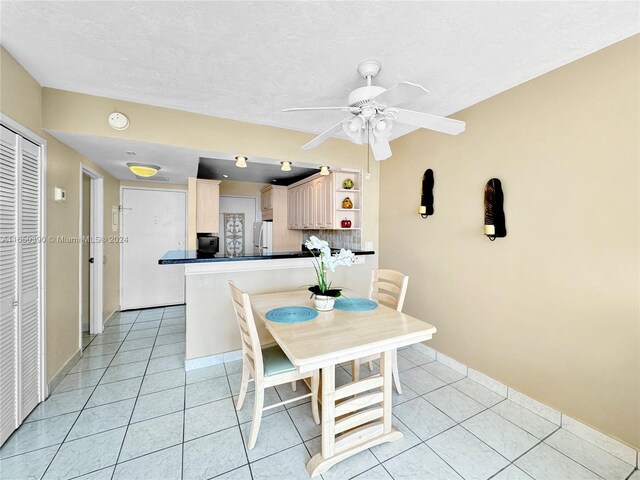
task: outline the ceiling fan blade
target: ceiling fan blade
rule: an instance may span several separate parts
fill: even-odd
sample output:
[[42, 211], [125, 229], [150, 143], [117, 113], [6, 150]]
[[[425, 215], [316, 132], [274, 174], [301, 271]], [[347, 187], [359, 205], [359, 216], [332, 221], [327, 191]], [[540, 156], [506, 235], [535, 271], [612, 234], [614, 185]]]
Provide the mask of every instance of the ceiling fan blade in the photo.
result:
[[392, 156], [392, 154], [389, 143], [386, 139], [382, 140], [378, 140], [370, 144], [371, 149], [373, 153], [375, 160], [378, 161], [384, 160]]
[[457, 120], [425, 113], [408, 110], [394, 108], [389, 112], [392, 112], [397, 122], [444, 133], [452, 135], [457, 135], [465, 131], [466, 122]]
[[404, 103], [418, 98], [430, 92], [423, 87], [409, 82], [401, 82], [374, 97], [371, 100], [380, 105], [388, 107]]
[[315, 111], [332, 110], [347, 111], [359, 113], [359, 109], [354, 107], [299, 107], [297, 108], [292, 108], [282, 109], [283, 112], [306, 111]]
[[336, 133], [342, 129], [343, 122], [348, 119], [346, 119], [339, 122], [316, 137], [309, 142], [302, 146], [301, 149], [305, 150], [309, 150], [314, 148], [318, 146], [334, 135]]

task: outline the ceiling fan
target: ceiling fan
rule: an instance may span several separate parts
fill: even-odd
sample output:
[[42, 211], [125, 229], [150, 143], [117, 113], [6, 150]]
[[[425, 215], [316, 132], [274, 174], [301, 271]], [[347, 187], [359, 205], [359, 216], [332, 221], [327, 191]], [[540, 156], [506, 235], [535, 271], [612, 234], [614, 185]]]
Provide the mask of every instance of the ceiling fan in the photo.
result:
[[391, 133], [394, 122], [432, 130], [452, 135], [461, 134], [465, 129], [465, 122], [415, 111], [398, 108], [395, 106], [415, 99], [430, 92], [423, 87], [409, 82], [401, 82], [388, 89], [372, 85], [372, 78], [378, 74], [381, 68], [380, 62], [373, 60], [364, 60], [358, 67], [358, 71], [368, 84], [351, 92], [348, 97], [348, 107], [309, 107], [284, 109], [283, 112], [302, 111], [329, 110], [349, 111], [352, 115], [331, 127], [300, 148], [309, 150], [318, 146], [342, 129], [350, 140], [357, 144], [368, 143], [376, 160], [384, 160], [392, 156], [388, 138]]

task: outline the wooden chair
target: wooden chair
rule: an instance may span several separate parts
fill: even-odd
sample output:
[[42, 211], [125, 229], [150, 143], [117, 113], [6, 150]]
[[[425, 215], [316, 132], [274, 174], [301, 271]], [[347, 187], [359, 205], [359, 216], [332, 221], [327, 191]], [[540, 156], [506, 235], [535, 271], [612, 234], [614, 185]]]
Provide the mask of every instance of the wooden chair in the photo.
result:
[[[372, 275], [369, 293], [369, 299], [374, 300], [381, 304], [401, 312], [405, 298], [409, 277], [397, 271], [386, 269], [377, 269], [372, 271]], [[373, 371], [373, 365], [372, 361], [380, 357], [375, 355], [355, 360], [352, 363], [352, 376], [354, 381], [358, 381], [360, 374], [360, 365], [368, 362], [369, 370]], [[393, 351], [393, 369], [392, 374], [396, 390], [398, 394], [402, 394], [397, 362], [397, 350]]]
[[[242, 408], [250, 380], [255, 382], [253, 419], [248, 444], [248, 449], [253, 449], [256, 442], [261, 422], [262, 412], [304, 398], [311, 397], [311, 409], [316, 424], [320, 423], [318, 403], [319, 371], [299, 373], [277, 344], [262, 347], [258, 335], [249, 296], [236, 287], [233, 283], [229, 281], [233, 304], [241, 336], [243, 368], [241, 386], [236, 406], [236, 411]], [[264, 393], [266, 388], [292, 382], [292, 387], [298, 379], [311, 378], [311, 392], [291, 399], [264, 407]]]

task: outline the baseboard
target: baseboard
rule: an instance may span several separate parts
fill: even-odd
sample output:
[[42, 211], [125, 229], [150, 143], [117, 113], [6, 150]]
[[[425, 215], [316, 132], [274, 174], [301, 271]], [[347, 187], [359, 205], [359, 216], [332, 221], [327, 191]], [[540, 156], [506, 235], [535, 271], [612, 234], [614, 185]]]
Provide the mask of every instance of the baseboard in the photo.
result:
[[105, 318], [107, 319], [103, 319], [103, 325], [107, 325], [105, 324], [110, 321], [115, 315], [119, 313], [120, 310], [119, 309], [115, 309]]
[[428, 355], [444, 365], [449, 367], [464, 375], [496, 393], [514, 402], [553, 423], [562, 427], [573, 434], [627, 463], [640, 469], [640, 451], [603, 433], [598, 430], [532, 398], [515, 389], [496, 380], [453, 359], [422, 343], [418, 343], [411, 346]]
[[67, 362], [59, 371], [48, 384], [48, 389], [49, 395], [52, 393], [62, 380], [81, 358], [82, 350], [78, 348], [78, 350]]
[[185, 360], [185, 370], [187, 371], [207, 367], [238, 360], [241, 360], [242, 356], [242, 350], [236, 350], [214, 355]]

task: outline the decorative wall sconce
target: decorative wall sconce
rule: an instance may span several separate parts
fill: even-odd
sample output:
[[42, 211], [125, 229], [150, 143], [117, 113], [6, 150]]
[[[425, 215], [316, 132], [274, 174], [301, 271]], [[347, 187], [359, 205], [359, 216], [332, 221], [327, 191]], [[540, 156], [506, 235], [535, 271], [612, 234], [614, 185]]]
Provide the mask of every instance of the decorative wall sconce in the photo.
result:
[[430, 215], [434, 215], [434, 209], [433, 205], [434, 201], [433, 195], [434, 179], [433, 172], [431, 169], [427, 169], [423, 176], [422, 182], [421, 205], [419, 209], [419, 213], [422, 218], [426, 219]]
[[484, 198], [485, 223], [484, 228], [484, 234], [492, 241], [499, 237], [506, 237], [507, 233], [506, 230], [504, 210], [503, 209], [504, 197], [500, 180], [496, 178], [492, 178], [486, 185], [485, 189]]

